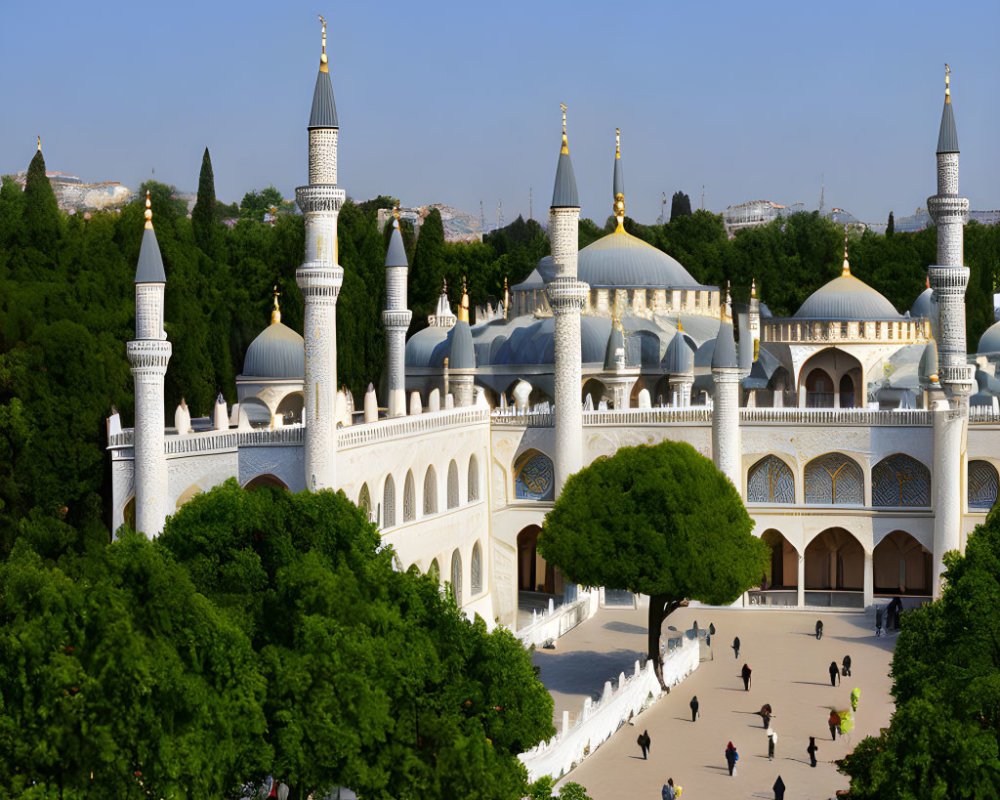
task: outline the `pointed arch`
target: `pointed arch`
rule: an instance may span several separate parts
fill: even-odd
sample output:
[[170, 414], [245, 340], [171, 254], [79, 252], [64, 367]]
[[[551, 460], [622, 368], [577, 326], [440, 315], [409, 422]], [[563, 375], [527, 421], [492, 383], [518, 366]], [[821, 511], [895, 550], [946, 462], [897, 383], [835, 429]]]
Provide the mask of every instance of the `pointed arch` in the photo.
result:
[[835, 452], [816, 457], [806, 465], [804, 476], [805, 504], [840, 505], [864, 505], [864, 488], [863, 473], [859, 465], [851, 458], [841, 453]]
[[412, 472], [412, 470], [408, 471], [405, 479], [404, 488], [403, 515], [403, 523], [413, 521], [416, 516], [415, 484]]
[[475, 596], [483, 592], [482, 570], [482, 549], [478, 539], [473, 546], [470, 569], [470, 587], [471, 595]]
[[452, 554], [451, 567], [451, 579], [452, 589], [455, 600], [457, 606], [461, 607], [463, 601], [462, 590], [462, 561], [460, 551], [456, 548]]
[[395, 497], [395, 489], [394, 480], [391, 474], [386, 477], [383, 493], [383, 523], [382, 527], [387, 529], [395, 526], [396, 522]]
[[456, 461], [452, 459], [449, 464], [447, 478], [447, 509], [457, 508], [460, 502], [458, 469]]
[[359, 494], [358, 506], [364, 513], [367, 519], [370, 521], [372, 520], [372, 505], [370, 493], [367, 483], [364, 483]]
[[859, 541], [848, 531], [842, 528], [831, 528], [823, 531], [811, 540], [805, 550], [805, 589], [862, 591], [864, 581], [865, 559], [864, 549]]
[[175, 505], [175, 509], [180, 509], [181, 507], [195, 496], [203, 492], [202, 488], [198, 483], [194, 483], [182, 492], [178, 498]]
[[536, 450], [528, 450], [519, 457], [514, 463], [515, 495], [516, 499], [549, 501], [554, 499], [554, 469], [552, 460], [546, 455]]
[[932, 554], [906, 531], [896, 530], [886, 535], [873, 550], [873, 584], [875, 593], [896, 595], [905, 594], [930, 595], [932, 583]]
[[437, 481], [436, 476], [436, 472], [433, 465], [429, 465], [425, 474], [423, 486], [423, 515], [429, 515], [436, 514], [438, 510]]
[[747, 502], [772, 503], [794, 503], [794, 479], [791, 470], [784, 461], [773, 455], [768, 455], [756, 462], [749, 470], [747, 481]]
[[243, 488], [247, 490], [253, 490], [263, 488], [277, 488], [289, 491], [288, 487], [281, 479], [271, 473], [266, 473], [256, 476], [246, 483]]
[[872, 506], [891, 507], [931, 506], [931, 495], [930, 472], [926, 466], [908, 455], [897, 453], [882, 460], [872, 469]]
[[434, 558], [431, 563], [426, 574], [438, 585], [440, 585], [440, 569], [437, 558]]
[[479, 472], [478, 461], [475, 454], [471, 454], [469, 461], [467, 479], [467, 500], [471, 503], [479, 500]]
[[971, 460], [968, 464], [968, 508], [981, 511], [991, 509], [996, 502], [1000, 481], [997, 470], [990, 462], [983, 460]]

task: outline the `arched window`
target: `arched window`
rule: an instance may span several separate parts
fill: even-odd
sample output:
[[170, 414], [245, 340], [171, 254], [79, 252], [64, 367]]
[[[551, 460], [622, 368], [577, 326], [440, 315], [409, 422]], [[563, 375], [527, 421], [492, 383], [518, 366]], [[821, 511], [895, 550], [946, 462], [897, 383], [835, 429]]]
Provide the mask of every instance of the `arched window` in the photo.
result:
[[453, 460], [449, 463], [447, 481], [447, 509], [457, 508], [459, 504], [459, 481], [457, 463]]
[[542, 453], [533, 450], [525, 453], [515, 462], [514, 470], [515, 476], [515, 499], [538, 500], [554, 500], [554, 474], [553, 463], [549, 457]]
[[462, 604], [462, 562], [460, 553], [457, 548], [453, 553], [451, 567], [451, 583], [456, 605], [460, 607]]
[[477, 541], [474, 545], [472, 553], [471, 562], [470, 589], [473, 597], [481, 593], [483, 589], [482, 576], [482, 551], [480, 543]]
[[437, 513], [438, 507], [436, 472], [432, 464], [426, 471], [423, 487], [423, 513], [425, 516]]
[[408, 471], [406, 476], [404, 488], [403, 521], [408, 522], [414, 520], [416, 514], [415, 485], [412, 471]]
[[474, 502], [479, 500], [479, 476], [478, 463], [474, 453], [470, 458], [468, 467], [467, 486], [468, 486], [467, 493], [468, 502]]
[[819, 457], [807, 464], [805, 471], [805, 503], [810, 504], [821, 504], [826, 505], [839, 504], [864, 505], [863, 475], [861, 469], [853, 460], [840, 453], [830, 453]]
[[432, 561], [428, 570], [427, 574], [436, 584], [440, 585], [440, 568], [436, 558], [432, 560]]
[[987, 510], [991, 509], [996, 501], [998, 493], [998, 473], [996, 469], [990, 462], [979, 460], [974, 460], [968, 462], [968, 505], [970, 509]]
[[383, 500], [383, 528], [388, 528], [392, 527], [396, 524], [395, 507], [395, 489], [393, 477], [388, 475], [385, 482]]
[[794, 480], [791, 470], [782, 460], [770, 454], [752, 466], [748, 474], [747, 491], [748, 502], [771, 503], [794, 503]]
[[895, 454], [879, 462], [872, 470], [872, 505], [882, 507], [931, 506], [930, 472], [922, 463], [904, 454]]
[[367, 483], [363, 484], [363, 485], [359, 495], [358, 506], [364, 513], [367, 519], [370, 521], [372, 520], [371, 505], [371, 499], [369, 489]]

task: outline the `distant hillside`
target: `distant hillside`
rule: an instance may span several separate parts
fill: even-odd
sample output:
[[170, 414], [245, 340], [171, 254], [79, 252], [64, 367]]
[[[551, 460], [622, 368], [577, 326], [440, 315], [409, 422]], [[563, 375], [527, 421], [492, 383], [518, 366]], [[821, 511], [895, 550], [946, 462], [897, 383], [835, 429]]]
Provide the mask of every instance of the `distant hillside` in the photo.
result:
[[[441, 215], [446, 241], [482, 241], [480, 218], [443, 204], [431, 204], [424, 206], [409, 208], [400, 207], [399, 212], [401, 219], [409, 220], [414, 225], [414, 230], [418, 231], [428, 213], [433, 209], [437, 209]], [[378, 214], [378, 227], [382, 230], [392, 217], [392, 211], [388, 209], [379, 209]]]

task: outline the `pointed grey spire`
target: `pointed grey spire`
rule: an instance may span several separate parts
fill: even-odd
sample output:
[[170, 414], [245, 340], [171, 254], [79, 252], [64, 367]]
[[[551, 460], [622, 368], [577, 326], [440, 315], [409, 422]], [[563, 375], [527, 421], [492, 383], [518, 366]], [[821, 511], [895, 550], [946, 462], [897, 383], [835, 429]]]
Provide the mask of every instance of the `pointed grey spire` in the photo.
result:
[[308, 128], [339, 128], [339, 124], [333, 91], [329, 72], [321, 69], [317, 76]]
[[958, 153], [959, 151], [957, 132], [952, 105], [949, 96], [945, 102], [942, 115], [936, 152], [940, 154], [945, 153]]
[[563, 116], [563, 126], [562, 143], [558, 162], [551, 208], [579, 208], [579, 201], [576, 181], [569, 153], [566, 131], [566, 107], [562, 104]]
[[149, 191], [147, 191], [145, 216], [146, 220], [135, 277], [135, 283], [166, 283], [165, 274], [160, 251], [152, 223], [152, 215]]
[[391, 234], [384, 266], [387, 267], [408, 267], [408, 263], [397, 216], [393, 221], [393, 230]]
[[713, 353], [711, 365], [712, 369], [725, 369], [738, 368], [739, 366], [732, 322], [721, 322]]

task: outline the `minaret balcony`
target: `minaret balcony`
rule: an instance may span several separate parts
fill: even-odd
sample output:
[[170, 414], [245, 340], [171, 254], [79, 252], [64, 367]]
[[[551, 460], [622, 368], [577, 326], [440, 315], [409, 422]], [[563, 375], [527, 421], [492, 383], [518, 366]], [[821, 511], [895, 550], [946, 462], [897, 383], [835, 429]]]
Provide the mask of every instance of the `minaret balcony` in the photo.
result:
[[936, 224], [958, 223], [964, 225], [968, 222], [969, 206], [969, 199], [948, 195], [936, 195], [928, 198], [928, 212]]
[[570, 278], [556, 278], [546, 285], [546, 293], [549, 304], [554, 313], [581, 312], [589, 295], [589, 287], [586, 283]]
[[412, 317], [412, 313], [409, 309], [397, 310], [387, 309], [382, 311], [382, 318], [383, 324], [386, 329], [408, 329]]
[[320, 212], [339, 212], [346, 198], [345, 190], [339, 188], [334, 184], [312, 184], [296, 188], [296, 201], [301, 211], [305, 214]]

